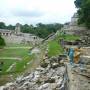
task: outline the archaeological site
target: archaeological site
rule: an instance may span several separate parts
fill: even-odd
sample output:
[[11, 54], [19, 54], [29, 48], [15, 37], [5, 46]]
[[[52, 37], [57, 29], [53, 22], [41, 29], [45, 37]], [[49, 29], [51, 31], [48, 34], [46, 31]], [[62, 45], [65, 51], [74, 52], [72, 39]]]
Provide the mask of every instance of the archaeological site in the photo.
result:
[[90, 0], [1, 0], [0, 3], [0, 90], [90, 90]]

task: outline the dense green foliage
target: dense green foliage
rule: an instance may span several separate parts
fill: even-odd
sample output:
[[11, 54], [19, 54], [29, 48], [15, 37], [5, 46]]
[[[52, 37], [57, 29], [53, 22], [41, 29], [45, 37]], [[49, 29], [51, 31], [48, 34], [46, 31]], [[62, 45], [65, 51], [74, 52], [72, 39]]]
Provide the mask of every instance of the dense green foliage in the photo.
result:
[[88, 27], [86, 28], [90, 28], [90, 0], [76, 0], [75, 3], [75, 4], [78, 9], [79, 20], [78, 21], [79, 24], [84, 24]]
[[[21, 31], [24, 33], [29, 33], [34, 34], [42, 38], [44, 38], [48, 36], [50, 34], [55, 32], [59, 29], [60, 30], [62, 26], [62, 24], [54, 23], [56, 24], [45, 24], [39, 23], [35, 25], [36, 26], [25, 24], [26, 25], [21, 25]], [[14, 30], [15, 28], [15, 26], [11, 25], [6, 26], [4, 22], [0, 22], [0, 29], [7, 29]]]
[[35, 26], [31, 25], [26, 25], [28, 24], [22, 25], [21, 30], [23, 31], [21, 32], [27, 33], [31, 33], [36, 35], [42, 38], [44, 38], [48, 36], [50, 34], [57, 31], [59, 29], [61, 29], [62, 25], [60, 24], [55, 23], [57, 24], [44, 24], [40, 23]]
[[6, 26], [4, 22], [0, 22], [0, 29], [8, 29], [12, 30], [15, 29], [15, 26], [11, 25]]
[[5, 42], [3, 38], [0, 36], [0, 47], [3, 46], [5, 46]]
[[6, 28], [6, 26], [4, 22], [0, 22], [0, 29], [2, 29]]

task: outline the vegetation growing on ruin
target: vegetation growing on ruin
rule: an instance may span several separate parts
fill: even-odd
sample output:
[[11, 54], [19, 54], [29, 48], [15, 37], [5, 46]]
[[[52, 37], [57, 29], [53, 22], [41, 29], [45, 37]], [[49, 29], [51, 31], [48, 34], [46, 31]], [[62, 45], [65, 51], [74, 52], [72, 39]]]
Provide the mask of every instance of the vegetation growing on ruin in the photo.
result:
[[73, 41], [81, 38], [79, 36], [69, 35], [65, 34], [67, 35], [62, 35], [56, 36], [56, 38], [55, 39], [48, 42], [48, 49], [49, 49], [48, 53], [49, 57], [58, 55], [63, 53], [64, 49], [63, 51], [62, 45], [61, 47], [59, 40], [60, 42], [60, 39], [63, 39], [67, 41]]
[[67, 41], [73, 41], [79, 39], [80, 39], [80, 37], [75, 35], [64, 35], [64, 38], [63, 36], [59, 36], [58, 38], [62, 38]]

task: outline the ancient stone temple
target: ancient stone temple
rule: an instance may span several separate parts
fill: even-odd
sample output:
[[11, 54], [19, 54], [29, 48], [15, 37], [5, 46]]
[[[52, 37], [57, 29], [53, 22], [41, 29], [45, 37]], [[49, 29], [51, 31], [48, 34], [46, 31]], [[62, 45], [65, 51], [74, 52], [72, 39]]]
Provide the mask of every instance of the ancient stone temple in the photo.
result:
[[20, 35], [21, 32], [20, 25], [21, 24], [17, 23], [15, 28], [15, 32], [13, 32], [17, 35]]
[[11, 36], [13, 34], [17, 35], [21, 34], [20, 30], [21, 32], [20, 28], [20, 24], [18, 23], [17, 23], [15, 29], [15, 30], [2, 29], [0, 29], [0, 35], [5, 36]]
[[0, 29], [0, 35], [4, 38], [6, 43], [14, 43], [21, 44], [19, 43], [28, 44], [26, 43], [30, 44], [33, 44], [34, 45], [39, 43], [43, 40], [42, 39], [34, 35], [29, 33], [25, 33], [21, 32], [21, 25], [18, 23], [17, 22], [15, 29], [16, 30], [14, 30]]
[[86, 28], [84, 25], [78, 25], [78, 14], [76, 12], [71, 19], [71, 23], [70, 21], [67, 25], [66, 23], [62, 29], [64, 31], [68, 34], [79, 34], [87, 29]]
[[12, 32], [11, 30], [4, 29], [0, 29], [0, 35], [5, 36], [11, 36]]

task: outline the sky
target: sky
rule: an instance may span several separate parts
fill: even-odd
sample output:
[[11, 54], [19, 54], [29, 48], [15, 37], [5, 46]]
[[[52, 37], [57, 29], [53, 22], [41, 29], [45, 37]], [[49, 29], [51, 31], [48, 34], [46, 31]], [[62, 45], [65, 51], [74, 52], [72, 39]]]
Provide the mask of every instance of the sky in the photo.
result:
[[4, 22], [8, 25], [10, 24], [15, 25], [16, 23], [27, 24], [34, 24], [34, 25], [38, 23], [42, 23], [46, 24], [53, 23], [63, 23], [68, 22], [72, 19], [71, 18], [76, 11], [78, 9], [76, 9], [74, 4], [74, 0], [0, 0], [0, 22]]

